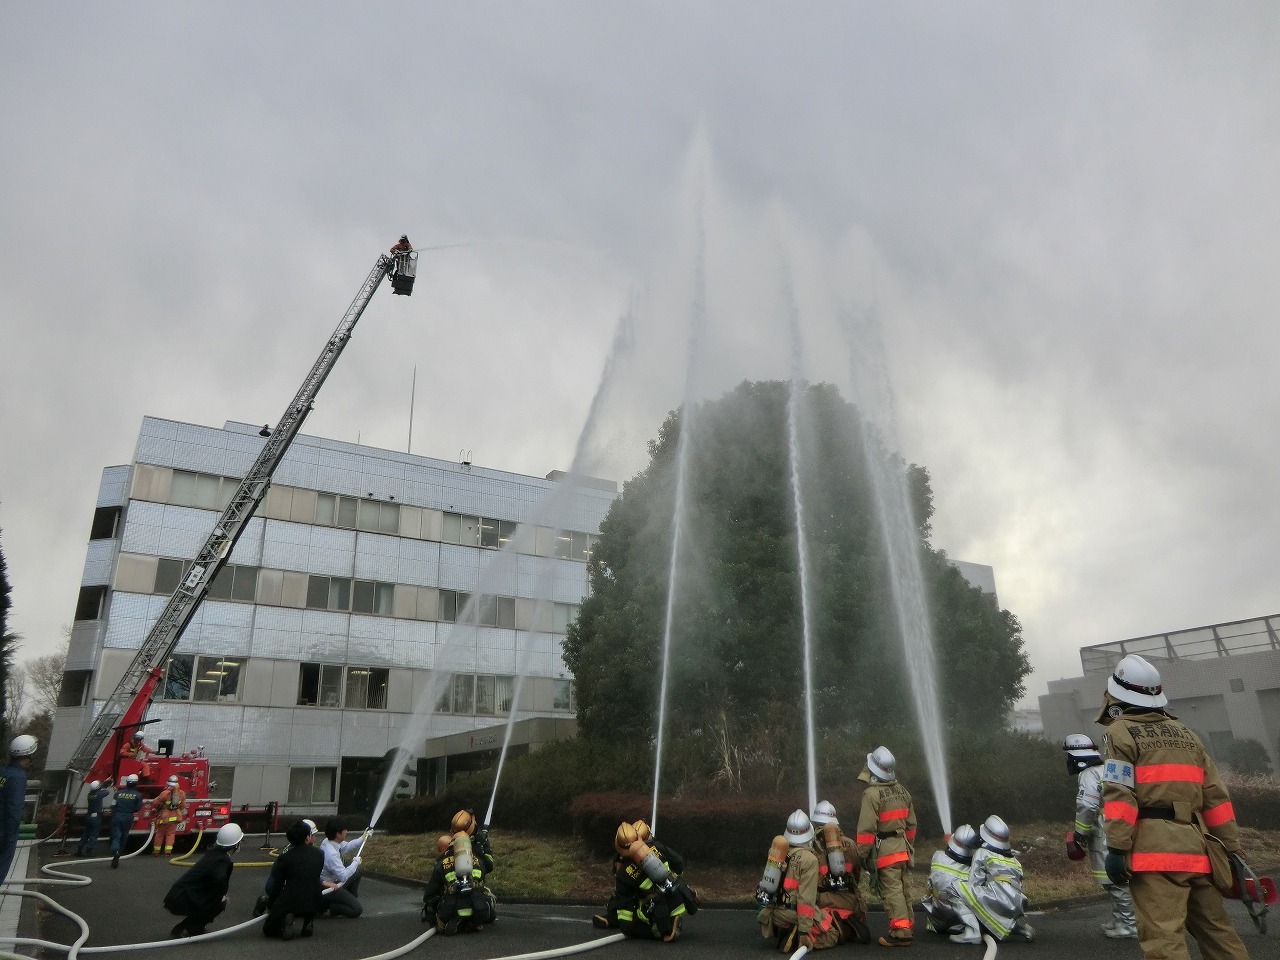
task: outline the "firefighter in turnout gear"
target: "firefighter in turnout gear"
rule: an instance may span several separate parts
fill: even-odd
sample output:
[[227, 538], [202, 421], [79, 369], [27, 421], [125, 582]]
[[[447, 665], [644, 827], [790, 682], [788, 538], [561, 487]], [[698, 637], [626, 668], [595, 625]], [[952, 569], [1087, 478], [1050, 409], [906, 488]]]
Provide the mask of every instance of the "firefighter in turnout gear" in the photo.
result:
[[860, 944], [869, 942], [870, 934], [866, 922], [866, 911], [860, 888], [861, 874], [861, 863], [853, 843], [841, 830], [836, 810], [830, 802], [823, 800], [816, 805], [810, 819], [815, 831], [813, 850], [819, 861], [819, 879], [817, 903], [821, 907], [830, 908]]
[[809, 819], [802, 810], [795, 810], [788, 818], [785, 835], [774, 838], [765, 872], [757, 891], [757, 898], [762, 905], [758, 915], [762, 938], [775, 940], [780, 950], [789, 953], [802, 946], [815, 950], [833, 947], [854, 937], [853, 925], [842, 921], [834, 909], [818, 905], [820, 862], [813, 848], [815, 832]]
[[977, 831], [969, 824], [961, 824], [947, 840], [947, 846], [933, 855], [928, 883], [927, 894], [921, 903], [928, 917], [927, 926], [929, 930], [946, 935], [961, 934], [965, 929], [964, 914], [969, 912], [959, 888], [960, 882], [968, 880], [974, 855], [981, 842]]
[[156, 753], [156, 750], [146, 745], [143, 734], [139, 731], [135, 731], [128, 740], [122, 745], [119, 755], [121, 759], [135, 760], [139, 762], [141, 779], [149, 781], [152, 771], [152, 766], [148, 758]]
[[1028, 902], [1022, 891], [1023, 870], [1011, 848], [1009, 827], [1001, 817], [991, 815], [980, 828], [981, 845], [974, 854], [968, 878], [957, 883], [956, 887], [966, 909], [957, 910], [963, 923], [964, 931], [949, 938], [956, 943], [981, 943], [983, 928], [1000, 941], [1015, 937], [1029, 941], [1034, 940], [1034, 930], [1023, 918]]
[[[484, 877], [494, 869], [494, 860], [488, 844], [487, 826], [479, 826], [470, 810], [456, 813], [451, 823], [451, 839], [437, 858], [424, 893], [423, 922], [433, 921], [440, 933], [450, 935], [460, 932], [477, 932], [496, 919], [496, 899], [484, 882]], [[440, 837], [441, 846], [446, 838]]]
[[1141, 947], [1148, 960], [1188, 960], [1187, 932], [1196, 940], [1206, 960], [1244, 960], [1249, 956], [1222, 903], [1222, 896], [1212, 882], [1208, 844], [1221, 842], [1229, 853], [1239, 858], [1240, 837], [1230, 797], [1214, 764], [1197, 736], [1165, 709], [1167, 702], [1158, 671], [1141, 656], [1125, 655], [1107, 682], [1099, 723], [1106, 725], [1102, 782], [1107, 850], [1105, 869], [1113, 884], [1129, 885]]
[[869, 783], [864, 792], [856, 833], [857, 854], [873, 873], [873, 886], [878, 883], [889, 924], [888, 934], [879, 938], [880, 945], [888, 947], [910, 946], [913, 935], [913, 915], [907, 881], [909, 869], [913, 855], [917, 821], [910, 794], [895, 778], [895, 757], [885, 746], [879, 746], [867, 756], [867, 763], [857, 779]]
[[[622, 822], [615, 833], [613, 870], [616, 887], [604, 913], [593, 918], [593, 923], [600, 928], [616, 927], [629, 938], [656, 939], [671, 943], [678, 939], [683, 918], [697, 911], [696, 895], [675, 873], [657, 846], [652, 846], [642, 838], [634, 823]], [[675, 855], [678, 864], [683, 867], [683, 860]]]
[[178, 776], [169, 776], [165, 789], [155, 797], [150, 806], [150, 814], [155, 821], [154, 845], [150, 853], [168, 855], [172, 854], [178, 826], [186, 818], [186, 793], [180, 788]]
[[1127, 887], [1110, 881], [1105, 869], [1106, 837], [1104, 826], [1101, 783], [1103, 760], [1097, 747], [1086, 734], [1071, 734], [1064, 740], [1063, 749], [1067, 752], [1067, 772], [1077, 777], [1076, 811], [1072, 832], [1068, 841], [1088, 856], [1094, 878], [1108, 894], [1111, 900], [1112, 918], [1102, 929], [1105, 935], [1113, 939], [1137, 939], [1137, 929], [1131, 896]]

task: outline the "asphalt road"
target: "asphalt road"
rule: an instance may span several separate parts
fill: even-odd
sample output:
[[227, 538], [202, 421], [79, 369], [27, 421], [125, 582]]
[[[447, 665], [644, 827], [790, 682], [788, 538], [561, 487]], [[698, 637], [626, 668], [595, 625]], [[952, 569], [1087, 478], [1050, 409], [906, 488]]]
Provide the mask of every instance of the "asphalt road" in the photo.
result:
[[[264, 937], [256, 926], [221, 939], [202, 943], [182, 942], [179, 956], [193, 960], [294, 955], [312, 960], [356, 960], [394, 950], [426, 931], [419, 918], [421, 895], [419, 889], [366, 878], [359, 889], [366, 912], [357, 920], [318, 918], [315, 937], [285, 943]], [[165, 893], [182, 870], [163, 859], [146, 856], [124, 860], [116, 871], [106, 862], [94, 863], [54, 857], [51, 849], [42, 851], [43, 861], [65, 860], [93, 879], [93, 885], [42, 890], [86, 920], [91, 932], [87, 946], [126, 944], [165, 939], [176, 920], [161, 907]], [[486, 960], [581, 944], [606, 935], [590, 926], [591, 906], [499, 904], [499, 920], [480, 934], [433, 937], [409, 954], [418, 957], [434, 954], [447, 960]], [[675, 951], [686, 960], [765, 960], [779, 955], [771, 943], [760, 938], [751, 909], [704, 909], [686, 922], [682, 939], [672, 946], [646, 941], [627, 941], [600, 947], [600, 956], [634, 956], [639, 952]], [[1036, 942], [1001, 945], [1000, 955], [1041, 960], [1141, 960], [1137, 941], [1109, 941], [1097, 929], [1108, 913], [1101, 902], [1086, 906], [1043, 913], [1030, 918], [1037, 932]], [[243, 864], [263, 858], [251, 844], [238, 853], [228, 909], [210, 928], [211, 932], [247, 920], [268, 871]], [[24, 910], [20, 934], [69, 944], [77, 936], [74, 923], [47, 909]], [[1280, 960], [1280, 937], [1260, 938], [1238, 902], [1229, 907], [1253, 960]], [[924, 930], [921, 922], [912, 955], [980, 960], [982, 948], [957, 946]], [[880, 935], [887, 926], [883, 913], [871, 914], [872, 935]], [[888, 953], [881, 947], [852, 945], [837, 949]], [[137, 950], [110, 955], [138, 955]], [[165, 957], [164, 950], [147, 956]]]

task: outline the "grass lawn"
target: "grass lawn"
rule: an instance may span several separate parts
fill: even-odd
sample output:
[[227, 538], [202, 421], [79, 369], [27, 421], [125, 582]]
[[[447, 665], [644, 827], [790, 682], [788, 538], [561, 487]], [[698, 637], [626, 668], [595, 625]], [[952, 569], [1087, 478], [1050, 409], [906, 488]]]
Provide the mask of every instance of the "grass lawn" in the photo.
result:
[[[612, 890], [610, 863], [594, 859], [576, 839], [493, 829], [489, 833], [497, 865], [489, 883], [498, 898], [569, 898], [604, 902]], [[1034, 904], [1100, 893], [1086, 861], [1074, 862], [1066, 858], [1063, 838], [1067, 824], [1036, 823], [1012, 826], [1013, 842], [1026, 872], [1025, 893]], [[372, 838], [362, 862], [369, 871], [420, 880], [427, 879], [435, 857], [436, 832], [429, 835], [379, 835]], [[726, 867], [690, 862], [685, 877], [705, 902], [750, 902], [763, 869], [768, 843], [761, 843], [759, 868]], [[1246, 859], [1257, 871], [1271, 871], [1280, 865], [1280, 830], [1242, 829]], [[927, 841], [918, 846], [912, 888], [915, 898], [923, 895], [929, 861], [941, 843]]]

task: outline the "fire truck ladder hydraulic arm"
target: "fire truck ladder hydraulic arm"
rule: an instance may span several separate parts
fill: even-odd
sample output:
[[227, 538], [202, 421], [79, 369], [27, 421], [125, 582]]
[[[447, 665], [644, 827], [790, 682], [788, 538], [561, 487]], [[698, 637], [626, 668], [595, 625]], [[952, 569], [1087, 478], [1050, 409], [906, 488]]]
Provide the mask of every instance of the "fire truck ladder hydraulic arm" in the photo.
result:
[[96, 717], [68, 766], [83, 779], [110, 776], [113, 752], [105, 750], [118, 727], [127, 722], [139, 724], [159, 680], [160, 670], [171, 654], [220, 570], [224, 567], [245, 526], [267, 492], [272, 477], [300, 429], [320, 389], [346, 345], [355, 326], [384, 277], [391, 275], [394, 293], [411, 294], [417, 254], [405, 248], [380, 257], [276, 427], [269, 434], [255, 462], [244, 477], [191, 566], [188, 575], [172, 595], [109, 699]]

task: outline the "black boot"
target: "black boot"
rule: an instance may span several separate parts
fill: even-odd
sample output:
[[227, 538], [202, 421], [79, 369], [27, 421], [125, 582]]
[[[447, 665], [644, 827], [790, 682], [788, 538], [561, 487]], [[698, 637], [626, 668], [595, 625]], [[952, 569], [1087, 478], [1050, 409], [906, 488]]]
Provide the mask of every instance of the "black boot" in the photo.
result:
[[119, 852], [113, 853], [111, 865], [113, 869], [118, 869], [120, 858]]
[[170, 938], [176, 938], [186, 935], [186, 925], [187, 921], [184, 919], [173, 927], [170, 932]]

